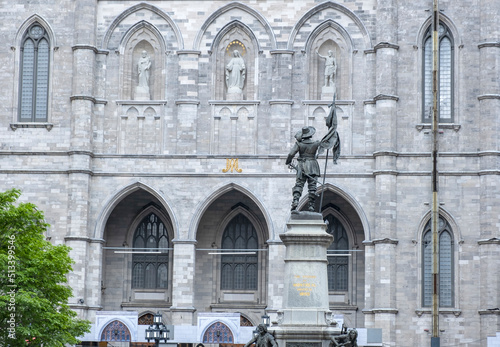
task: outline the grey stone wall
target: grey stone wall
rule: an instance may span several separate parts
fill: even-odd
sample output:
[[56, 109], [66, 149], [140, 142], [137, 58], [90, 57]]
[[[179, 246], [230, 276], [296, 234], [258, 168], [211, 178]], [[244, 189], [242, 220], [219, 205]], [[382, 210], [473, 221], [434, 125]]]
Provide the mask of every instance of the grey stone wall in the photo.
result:
[[[3, 4], [9, 19], [0, 29], [4, 49], [0, 51], [0, 78], [4, 87], [0, 97], [0, 190], [17, 187], [23, 190], [22, 200], [37, 203], [51, 225], [48, 236], [52, 242], [69, 244], [76, 263], [69, 279], [74, 291], [72, 306], [83, 317], [94, 319], [97, 310], [151, 312], [162, 309], [169, 324], [193, 325], [199, 312], [239, 312], [257, 324], [264, 311], [274, 315], [282, 306], [284, 247], [277, 236], [285, 231], [295, 174], [283, 165], [294, 135], [303, 125], [315, 125], [319, 137], [325, 133], [324, 121], [330, 101], [321, 97], [321, 66], [315, 51], [336, 43], [339, 64], [337, 109], [343, 153], [336, 167], [329, 162], [324, 204], [336, 207], [349, 224], [351, 247], [359, 251], [351, 259], [349, 303], [330, 302], [333, 312], [344, 314], [350, 326], [383, 329], [383, 341], [390, 345], [426, 346], [431, 322], [430, 308], [422, 308], [422, 231], [429, 218], [430, 203], [431, 137], [429, 124], [422, 124], [422, 40], [430, 19], [430, 4], [412, 1], [239, 1], [93, 1], [57, 2], [40, 0]], [[453, 34], [453, 124], [443, 124], [439, 137], [440, 211], [453, 228], [454, 306], [441, 311], [442, 345], [482, 346], [498, 330], [499, 312], [487, 309], [498, 307], [500, 283], [498, 279], [500, 192], [499, 174], [500, 44], [500, 4], [487, 0], [467, 1], [440, 1], [442, 20]], [[244, 208], [258, 223], [261, 275], [253, 302], [220, 302], [218, 259], [201, 250], [219, 246], [223, 222], [234, 208]], [[135, 300], [131, 287], [130, 259], [109, 249], [131, 241], [132, 221], [152, 202], [171, 229], [170, 285], [162, 300]], [[44, 26], [51, 40], [48, 123], [41, 124], [17, 122], [22, 36], [34, 21]], [[235, 39], [247, 46], [244, 58], [248, 68], [242, 100], [228, 100], [225, 90], [226, 47]], [[150, 101], [134, 100], [134, 54], [136, 47], [150, 47], [154, 64]], [[237, 159], [240, 171], [223, 172], [229, 158]]]

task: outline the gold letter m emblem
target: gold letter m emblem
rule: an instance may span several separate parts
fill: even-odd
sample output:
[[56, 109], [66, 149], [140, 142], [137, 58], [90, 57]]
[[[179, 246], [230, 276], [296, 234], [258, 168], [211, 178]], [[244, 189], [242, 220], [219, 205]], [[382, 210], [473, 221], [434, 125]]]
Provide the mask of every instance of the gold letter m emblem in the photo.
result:
[[233, 171], [234, 170], [239, 173], [243, 172], [242, 171], [242, 169], [238, 168], [238, 159], [226, 159], [226, 168], [221, 170], [223, 171], [221, 172], [225, 173], [229, 171], [229, 169], [232, 173]]

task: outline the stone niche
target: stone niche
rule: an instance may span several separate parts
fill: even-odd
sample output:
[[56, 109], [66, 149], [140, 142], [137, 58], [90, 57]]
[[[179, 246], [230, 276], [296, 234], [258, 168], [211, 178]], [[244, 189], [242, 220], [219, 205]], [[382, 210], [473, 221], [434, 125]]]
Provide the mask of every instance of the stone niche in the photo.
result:
[[[152, 29], [145, 22], [135, 28], [132, 28], [125, 38], [126, 42], [122, 49], [120, 60], [121, 66], [121, 77], [120, 82], [122, 87], [120, 90], [120, 100], [136, 100], [140, 101], [155, 100], [163, 100], [165, 93], [164, 81], [166, 77], [164, 72], [165, 60], [165, 48], [161, 40]], [[149, 60], [149, 65], [144, 64], [144, 59]], [[146, 71], [140, 71], [146, 68], [147, 67]]]
[[[235, 24], [224, 30], [222, 34], [214, 42], [212, 61], [215, 67], [213, 71], [214, 76], [213, 80], [215, 85], [212, 96], [214, 100], [251, 100], [255, 98], [256, 93], [255, 72], [258, 66], [258, 53], [255, 48], [257, 46], [253, 34], [245, 28]], [[227, 66], [241, 66], [238, 64], [233, 64], [235, 51], [238, 51], [239, 58], [243, 60], [245, 69], [241, 73], [240, 78], [242, 82], [240, 86], [241, 91], [236, 87], [228, 84], [229, 81], [237, 79], [228, 75]], [[233, 70], [229, 74], [237, 74], [238, 72]]]
[[[308, 95], [311, 100], [323, 100], [328, 101], [332, 100], [333, 93], [336, 93], [336, 100], [348, 100], [352, 98], [351, 76], [352, 68], [352, 48], [342, 29], [331, 24], [326, 26], [315, 35], [308, 48], [309, 56], [309, 71], [310, 71], [308, 84], [309, 88]], [[336, 70], [334, 79], [335, 85], [333, 88], [325, 86], [325, 69], [326, 59], [320, 56], [327, 57], [329, 54], [330, 50], [336, 62]]]

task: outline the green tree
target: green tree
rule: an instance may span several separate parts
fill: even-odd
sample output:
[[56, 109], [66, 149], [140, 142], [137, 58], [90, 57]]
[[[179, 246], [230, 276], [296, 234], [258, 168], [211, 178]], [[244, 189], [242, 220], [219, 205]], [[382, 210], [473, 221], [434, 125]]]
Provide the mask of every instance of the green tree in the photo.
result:
[[44, 214], [31, 203], [15, 203], [21, 194], [19, 190], [13, 189], [0, 194], [0, 267], [2, 271], [0, 275], [0, 346], [26, 346], [26, 340], [30, 341], [29, 346], [38, 346], [51, 347], [78, 343], [77, 337], [90, 330], [90, 322], [77, 318], [77, 314], [68, 307], [68, 300], [72, 294], [72, 290], [67, 284], [67, 275], [72, 269], [73, 262], [69, 255], [70, 248], [65, 245], [53, 245], [45, 239], [44, 234], [49, 226], [44, 220]]

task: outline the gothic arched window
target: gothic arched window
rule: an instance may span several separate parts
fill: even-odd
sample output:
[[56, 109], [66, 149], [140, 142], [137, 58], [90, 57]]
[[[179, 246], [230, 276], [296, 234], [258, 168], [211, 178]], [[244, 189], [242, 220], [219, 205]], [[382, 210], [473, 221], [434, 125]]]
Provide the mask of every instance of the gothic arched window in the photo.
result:
[[48, 106], [49, 72], [50, 44], [49, 37], [45, 29], [39, 23], [34, 23], [28, 29], [23, 37], [20, 50], [21, 52], [19, 94], [19, 121], [24, 122], [47, 122]]
[[222, 250], [234, 251], [233, 254], [222, 255], [221, 262], [221, 290], [257, 290], [258, 266], [257, 267], [258, 259], [255, 251], [244, 252], [246, 250], [256, 250], [258, 247], [258, 240], [256, 231], [253, 225], [248, 218], [239, 213], [227, 226], [222, 237]]
[[[454, 294], [453, 277], [453, 238], [451, 228], [445, 219], [440, 216], [438, 225], [439, 253], [439, 307], [452, 307]], [[424, 229], [422, 246], [423, 264], [422, 268], [423, 288], [423, 301], [422, 306], [427, 307], [432, 306], [433, 287], [432, 274], [432, 240], [431, 221], [429, 221]]]
[[[168, 288], [168, 255], [169, 241], [167, 229], [164, 224], [155, 213], [150, 213], [140, 222], [134, 234], [133, 241], [133, 245], [134, 251], [141, 252], [133, 254], [132, 277], [132, 288]], [[160, 253], [152, 253], [154, 252], [162, 252]]]
[[108, 324], [103, 331], [101, 335], [101, 341], [114, 341], [119, 342], [117, 341], [124, 342], [131, 341], [131, 334], [129, 330], [126, 325], [119, 321], [115, 320]]
[[[453, 77], [454, 73], [453, 54], [453, 38], [449, 29], [441, 22], [438, 29], [439, 41], [439, 70], [438, 79], [439, 87], [438, 92], [439, 122], [448, 123], [453, 122]], [[432, 109], [433, 99], [432, 76], [433, 67], [432, 28], [430, 27], [427, 31], [423, 43], [423, 122], [428, 123], [432, 122]]]
[[328, 277], [328, 291], [348, 291], [349, 257], [341, 254], [346, 254], [349, 249], [349, 241], [346, 230], [340, 221], [335, 217], [330, 214], [326, 218], [328, 225], [327, 232], [334, 237], [334, 240], [328, 249], [329, 253], [327, 269]]
[[231, 331], [225, 324], [220, 322], [217, 322], [209, 326], [203, 336], [203, 343], [215, 344], [220, 343], [227, 343], [232, 344], [234, 341], [233, 335]]

